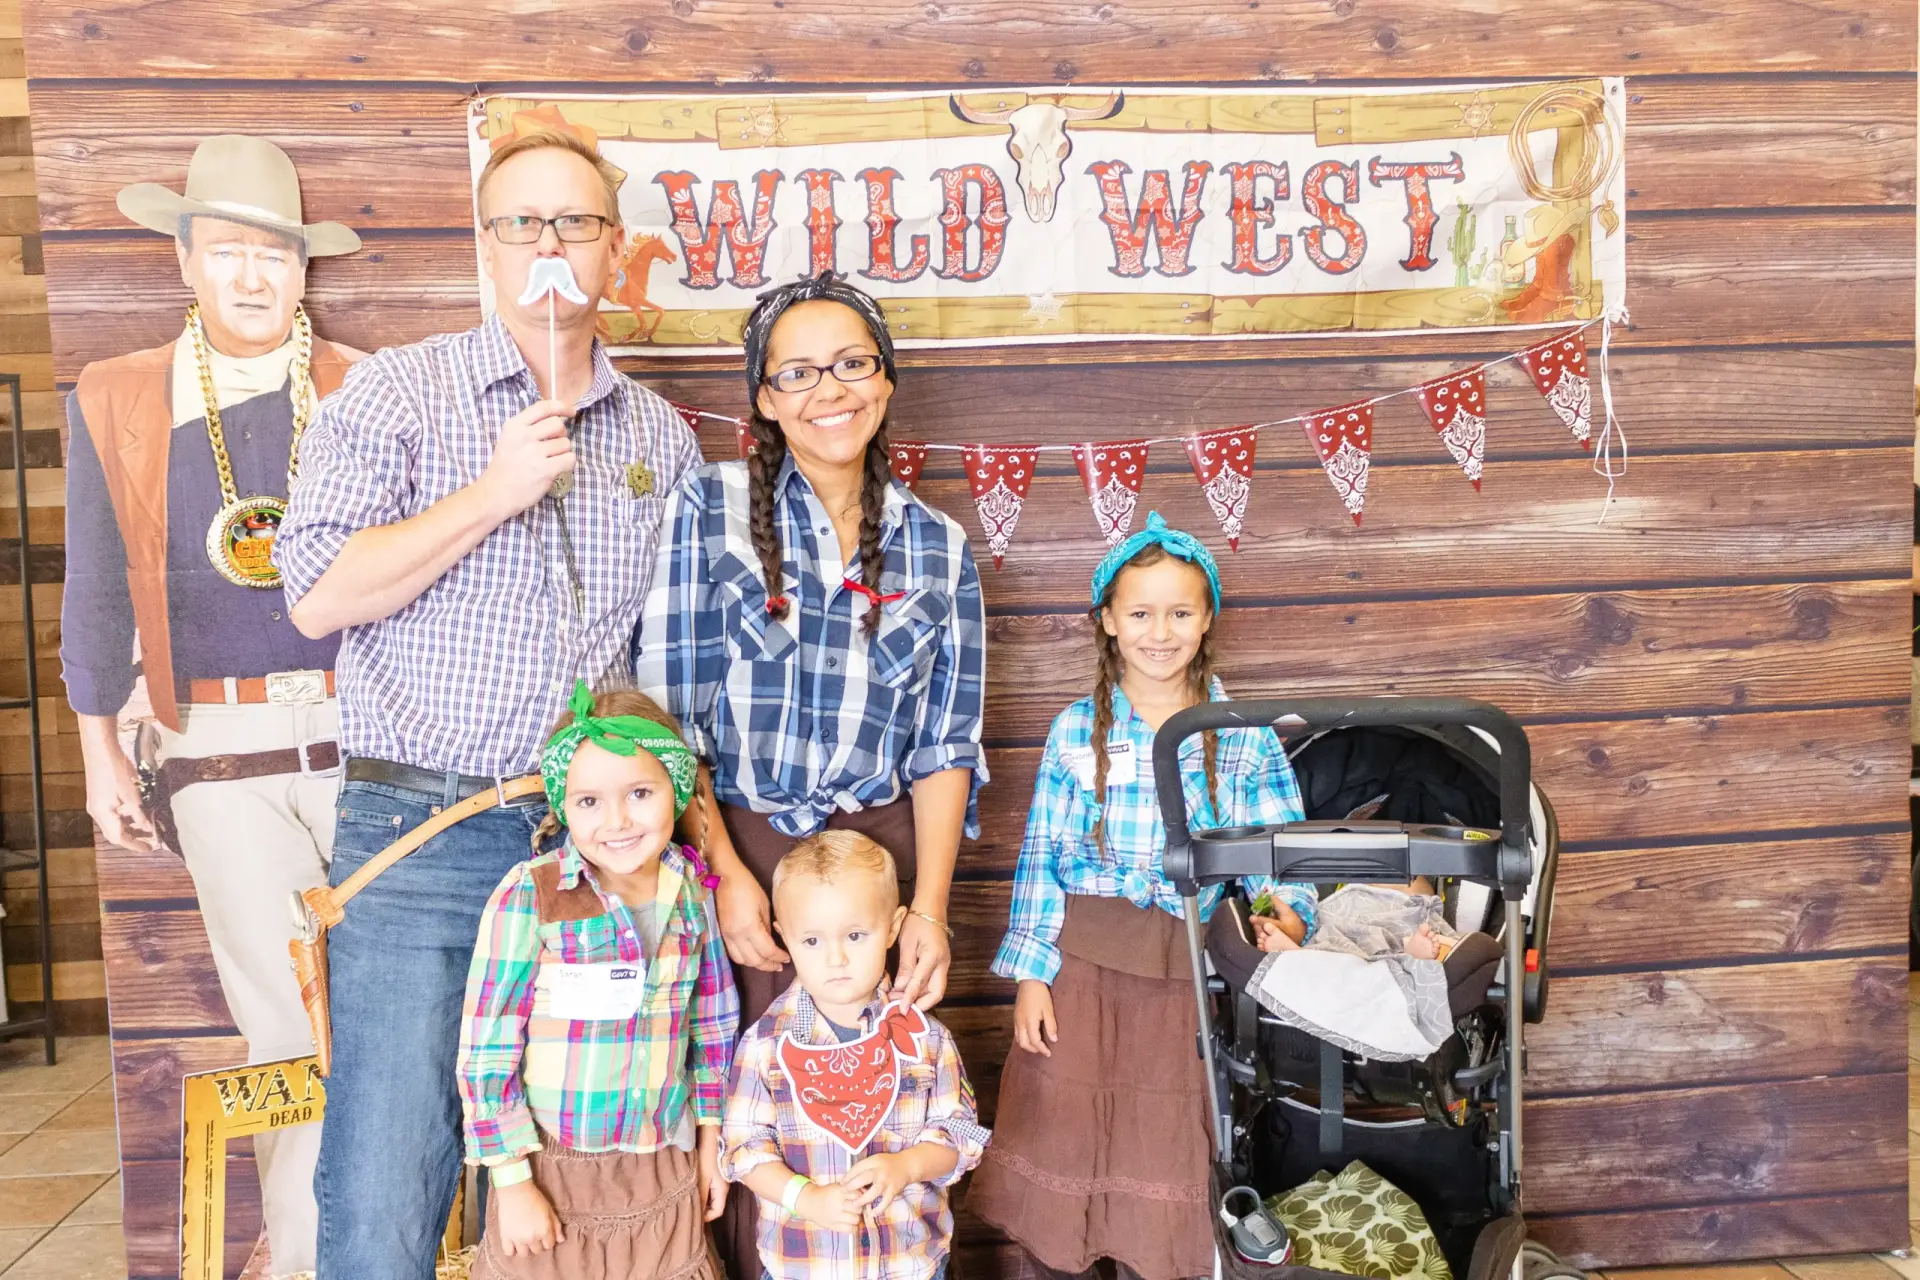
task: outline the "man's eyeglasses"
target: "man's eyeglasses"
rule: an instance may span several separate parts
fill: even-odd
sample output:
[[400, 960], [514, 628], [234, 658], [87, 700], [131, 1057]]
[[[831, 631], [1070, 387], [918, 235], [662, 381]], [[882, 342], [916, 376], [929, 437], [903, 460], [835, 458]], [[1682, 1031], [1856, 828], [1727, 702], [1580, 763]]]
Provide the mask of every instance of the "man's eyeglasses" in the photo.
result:
[[610, 219], [599, 215], [583, 214], [570, 214], [551, 219], [528, 215], [507, 215], [488, 219], [486, 224], [501, 243], [511, 245], [524, 245], [539, 242], [548, 226], [552, 226], [559, 241], [570, 243], [591, 243], [601, 238]]
[[794, 393], [809, 390], [818, 385], [825, 374], [831, 372], [840, 383], [849, 384], [869, 379], [882, 368], [881, 358], [877, 354], [863, 353], [844, 357], [828, 366], [795, 365], [783, 368], [765, 377], [764, 381], [776, 391]]

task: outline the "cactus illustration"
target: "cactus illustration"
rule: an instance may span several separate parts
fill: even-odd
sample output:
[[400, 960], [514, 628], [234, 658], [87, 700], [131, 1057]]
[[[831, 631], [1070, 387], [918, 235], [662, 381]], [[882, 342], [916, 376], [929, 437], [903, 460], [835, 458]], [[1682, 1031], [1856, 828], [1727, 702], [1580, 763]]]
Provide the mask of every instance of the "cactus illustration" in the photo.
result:
[[1477, 228], [1477, 214], [1472, 213], [1464, 201], [1458, 201], [1456, 221], [1447, 246], [1456, 270], [1456, 287], [1466, 287], [1470, 281], [1469, 266], [1475, 247]]

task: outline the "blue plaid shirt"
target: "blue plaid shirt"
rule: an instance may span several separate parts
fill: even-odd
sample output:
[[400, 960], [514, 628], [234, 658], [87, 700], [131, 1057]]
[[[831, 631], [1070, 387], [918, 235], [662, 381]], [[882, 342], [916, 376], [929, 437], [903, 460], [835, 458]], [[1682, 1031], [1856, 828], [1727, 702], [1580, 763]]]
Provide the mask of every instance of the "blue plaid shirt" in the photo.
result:
[[894, 481], [886, 491], [880, 536], [885, 558], [879, 592], [904, 596], [884, 603], [878, 633], [869, 641], [859, 627], [869, 601], [843, 583], [859, 566], [845, 564], [827, 511], [789, 456], [775, 483], [775, 511], [784, 550], [784, 593], [792, 603], [785, 620], [767, 614], [767, 593], [748, 531], [748, 481], [745, 461], [706, 465], [694, 471], [669, 500], [661, 557], [633, 651], [637, 683], [675, 713], [713, 774], [718, 800], [769, 815], [774, 829], [794, 838], [820, 830], [835, 810], [855, 811], [894, 802], [917, 779], [957, 767], [974, 771], [964, 828], [969, 838], [978, 835], [977, 794], [988, 775], [981, 744], [984, 679], [984, 607], [974, 561], [960, 526]]
[[[597, 688], [630, 684], [626, 650], [651, 579], [666, 495], [700, 457], [694, 434], [665, 401], [619, 374], [596, 342], [591, 386], [577, 403], [571, 432], [576, 458], [573, 489], [563, 503], [545, 500], [503, 524], [410, 604], [388, 618], [346, 629], [337, 662], [341, 745], [345, 754], [478, 775], [514, 774], [530, 770], [577, 676]], [[497, 315], [475, 329], [380, 352], [354, 365], [341, 389], [326, 399], [302, 443], [300, 473], [272, 552], [291, 605], [316, 583], [354, 532], [407, 519], [480, 478], [501, 424], [539, 399], [537, 381]]]
[[[1043, 753], [1015, 879], [1010, 926], [991, 968], [1002, 977], [1053, 982], [1062, 961], [1057, 945], [1069, 894], [1124, 898], [1143, 908], [1158, 907], [1178, 917], [1183, 913], [1180, 898], [1161, 868], [1165, 837], [1152, 770], [1154, 732], [1116, 685], [1108, 750], [1130, 751], [1132, 766], [1110, 767], [1105, 808], [1105, 855], [1094, 840], [1093, 827], [1101, 814], [1091, 795], [1093, 698], [1080, 699], [1055, 718]], [[1220, 731], [1216, 765], [1220, 806], [1217, 815], [1207, 797], [1201, 736], [1183, 742], [1180, 755], [1187, 813], [1193, 828], [1282, 823], [1304, 817], [1298, 785], [1279, 738], [1269, 728]], [[1313, 886], [1250, 876], [1242, 881], [1250, 897], [1267, 890], [1301, 916], [1311, 934], [1316, 921], [1318, 896]], [[1200, 893], [1203, 916], [1209, 916], [1225, 892], [1218, 884]], [[1211, 699], [1227, 700], [1216, 679]]]

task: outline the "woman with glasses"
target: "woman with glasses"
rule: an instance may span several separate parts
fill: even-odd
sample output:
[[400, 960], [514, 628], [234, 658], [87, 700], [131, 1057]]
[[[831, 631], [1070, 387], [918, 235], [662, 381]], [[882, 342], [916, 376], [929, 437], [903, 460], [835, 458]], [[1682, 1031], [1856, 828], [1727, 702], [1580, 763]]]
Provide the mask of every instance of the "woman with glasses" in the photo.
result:
[[[861, 289], [825, 273], [764, 293], [749, 318], [744, 339], [753, 447], [748, 459], [699, 467], [668, 502], [659, 566], [636, 638], [637, 682], [680, 718], [711, 776], [696, 805], [707, 820], [721, 928], [736, 970], [746, 1028], [791, 981], [794, 973], [770, 928], [768, 891], [774, 866], [796, 839], [830, 827], [856, 829], [886, 846], [895, 857], [909, 914], [901, 931], [894, 994], [927, 1008], [944, 996], [949, 959], [948, 893], [960, 839], [977, 835], [976, 791], [988, 776], [980, 743], [984, 668], [984, 610], [974, 561], [961, 527], [891, 478], [887, 407], [897, 379], [891, 337], [878, 304]], [[750, 1195], [739, 1189], [721, 1244], [735, 1277], [758, 1277]]]

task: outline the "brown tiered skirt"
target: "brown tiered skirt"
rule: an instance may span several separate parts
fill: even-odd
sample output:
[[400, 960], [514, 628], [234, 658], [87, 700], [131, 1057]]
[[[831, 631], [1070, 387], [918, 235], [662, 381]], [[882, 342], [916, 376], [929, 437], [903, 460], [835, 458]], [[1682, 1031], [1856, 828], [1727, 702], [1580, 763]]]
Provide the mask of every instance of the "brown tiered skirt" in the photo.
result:
[[1196, 1049], [1197, 1016], [1183, 922], [1161, 910], [1143, 910], [1124, 900], [1072, 895], [1059, 941], [1064, 961], [1051, 989], [1059, 1033], [1050, 1058], [1012, 1048], [1001, 1081], [994, 1135], [965, 1200], [970, 1211], [1002, 1228], [1048, 1270], [1081, 1273], [1103, 1258], [1113, 1259], [1146, 1280], [1212, 1275], [1214, 1258], [1207, 1199], [1211, 1151], [1204, 1070]]
[[574, 1280], [579, 1277], [618, 1277], [622, 1280], [721, 1280], [718, 1263], [711, 1248], [698, 1186], [696, 1154], [671, 1147], [648, 1153], [572, 1151], [548, 1140], [543, 1150], [530, 1155], [534, 1183], [549, 1199], [562, 1225], [564, 1240], [547, 1252], [508, 1258], [497, 1248], [498, 1196], [489, 1196], [484, 1235], [470, 1272], [471, 1280]]

